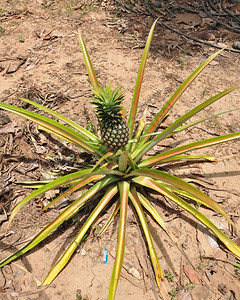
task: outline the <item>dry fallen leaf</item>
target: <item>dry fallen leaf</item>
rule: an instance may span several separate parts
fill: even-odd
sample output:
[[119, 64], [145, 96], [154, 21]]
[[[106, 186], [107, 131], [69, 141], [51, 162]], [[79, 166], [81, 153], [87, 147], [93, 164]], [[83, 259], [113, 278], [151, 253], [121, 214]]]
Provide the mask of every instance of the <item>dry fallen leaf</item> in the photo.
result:
[[199, 36], [201, 39], [210, 41], [215, 40], [215, 36], [211, 33], [207, 32], [201, 32], [199, 35]]
[[27, 142], [26, 143], [24, 139], [20, 139], [22, 140], [19, 140], [19, 145], [18, 143], [19, 148], [22, 153], [26, 158], [33, 159], [34, 157], [34, 155], [31, 149], [31, 148]]
[[198, 284], [200, 282], [201, 278], [199, 274], [189, 266], [185, 265], [183, 265], [183, 269], [184, 273], [188, 278], [190, 282], [194, 284]]

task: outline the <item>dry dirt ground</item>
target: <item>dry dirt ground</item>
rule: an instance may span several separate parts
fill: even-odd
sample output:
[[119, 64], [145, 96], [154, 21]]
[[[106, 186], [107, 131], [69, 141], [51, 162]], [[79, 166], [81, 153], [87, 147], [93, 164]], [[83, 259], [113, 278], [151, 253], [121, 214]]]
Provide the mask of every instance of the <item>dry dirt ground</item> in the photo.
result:
[[[100, 82], [104, 84], [109, 80], [114, 85], [121, 84], [126, 95], [124, 104], [128, 113], [145, 39], [153, 21], [151, 16], [124, 11], [111, 1], [41, 0], [6, 1], [0, 0], [0, 87], [1, 101], [34, 110], [17, 98], [26, 97], [48, 106], [84, 126], [96, 126], [96, 119], [89, 100], [91, 90], [77, 38], [77, 28], [81, 27]], [[0, 111], [0, 256], [1, 260], [18, 248], [49, 221], [53, 219], [66, 204], [65, 202], [44, 214], [41, 210], [44, 204], [60, 191], [55, 191], [33, 201], [19, 212], [5, 236], [5, 231], [10, 209], [30, 192], [15, 182], [31, 181], [50, 178], [79, 168], [79, 163], [89, 159], [72, 146], [39, 131], [36, 126], [12, 114]], [[91, 205], [74, 219], [63, 224], [59, 230], [22, 258], [1, 269], [0, 274], [0, 299], [62, 299], [66, 300], [81, 299], [102, 300], [107, 298], [114, 258], [109, 254], [108, 264], [103, 264], [103, 248], [111, 249], [116, 246], [117, 219], [100, 239], [93, 229], [66, 267], [49, 287], [37, 287], [37, 283], [43, 279], [51, 266], [61, 254], [81, 224], [84, 217], [91, 209]], [[232, 264], [240, 262], [225, 250], [220, 243], [192, 217], [163, 199], [152, 198], [156, 207], [181, 244], [188, 258], [184, 257], [155, 223], [148, 218], [157, 251], [168, 285], [170, 299], [240, 299], [239, 269]], [[216, 50], [212, 47], [189, 40], [157, 24], [152, 44], [141, 95], [140, 116], [146, 108], [149, 120], [190, 73], [205, 59]], [[224, 207], [234, 222], [240, 227], [239, 185], [240, 177], [240, 142], [236, 141], [202, 150], [202, 154], [215, 155], [218, 159], [215, 163], [175, 165], [170, 171], [190, 180]], [[126, 249], [126, 258], [118, 287], [116, 299], [160, 299], [143, 239], [134, 215], [129, 207]], [[240, 53], [226, 51], [215, 59], [179, 100], [166, 122], [170, 122], [208, 97], [239, 83]], [[231, 109], [232, 111], [203, 123], [170, 141], [165, 147], [173, 147], [179, 144], [232, 132], [239, 131], [240, 90], [236, 90], [204, 111], [200, 116], [204, 117]], [[210, 29], [207, 15], [194, 15], [179, 11], [170, 23], [177, 28], [183, 27], [195, 36]], [[230, 45], [239, 38], [239, 34], [220, 27], [209, 32], [215, 35], [209, 42]], [[219, 216], [209, 210], [199, 207], [207, 216], [228, 235], [237, 242], [238, 233]], [[240, 11], [239, 2], [229, 6], [236, 12]], [[99, 226], [108, 218], [103, 216]], [[200, 22], [196, 28], [194, 22]]]

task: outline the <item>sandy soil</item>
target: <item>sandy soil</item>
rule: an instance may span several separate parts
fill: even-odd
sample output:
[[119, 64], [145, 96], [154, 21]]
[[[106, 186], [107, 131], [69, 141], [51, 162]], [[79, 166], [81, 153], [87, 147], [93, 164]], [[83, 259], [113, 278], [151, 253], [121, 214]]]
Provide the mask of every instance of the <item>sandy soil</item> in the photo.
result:
[[[95, 114], [89, 100], [91, 90], [77, 38], [77, 27], [82, 29], [100, 83], [105, 84], [108, 80], [114, 85], [120, 84], [126, 92], [125, 106], [128, 113], [145, 40], [153, 20], [150, 16], [124, 12], [111, 1], [58, 1], [36, 0], [12, 1], [0, 1], [0, 101], [35, 110], [20, 101], [17, 97], [26, 97], [48, 106], [84, 126], [97, 125]], [[35, 199], [19, 212], [5, 236], [6, 225], [11, 208], [29, 193], [29, 189], [24, 189], [17, 181], [32, 181], [56, 176], [76, 167], [74, 160], [80, 162], [86, 159], [75, 147], [40, 132], [35, 126], [16, 116], [0, 111], [0, 256], [1, 260], [19, 247], [62, 210], [64, 204], [45, 213], [41, 211], [42, 205], [59, 192], [47, 193], [44, 198]], [[41, 281], [71, 240], [87, 213], [91, 210], [91, 205], [75, 219], [63, 224], [59, 230], [22, 258], [1, 269], [0, 274], [0, 299], [63, 299], [68, 300], [81, 299], [80, 295], [92, 300], [102, 300], [107, 298], [114, 258], [110, 254], [108, 264], [103, 264], [103, 248], [113, 249], [116, 245], [117, 220], [111, 225], [106, 233], [100, 237], [93, 231], [81, 245], [67, 266], [49, 287], [37, 287], [37, 283]], [[240, 262], [225, 250], [214, 237], [189, 215], [164, 200], [153, 198], [156, 207], [183, 247], [185, 258], [149, 216], [148, 220], [158, 255], [168, 283], [169, 299], [240, 299], [239, 269], [232, 264]], [[139, 117], [146, 108], [149, 120], [190, 73], [205, 59], [217, 49], [191, 41], [158, 25], [154, 35], [142, 90]], [[219, 159], [213, 163], [175, 165], [171, 172], [191, 181], [223, 206], [236, 224], [240, 226], [239, 186], [240, 174], [240, 142], [236, 141], [202, 150], [201, 154], [214, 155]], [[116, 299], [160, 299], [142, 235], [133, 213], [129, 207], [126, 249], [126, 259], [118, 287]], [[171, 122], [191, 108], [220, 91], [239, 83], [239, 53], [225, 51], [215, 59], [186, 92], [172, 111], [166, 122]], [[240, 90], [236, 90], [201, 113], [201, 118], [231, 109], [233, 111], [205, 122], [174, 139], [168, 147], [174, 147], [179, 144], [232, 132], [239, 131]], [[183, 26], [197, 36], [208, 29], [207, 17], [178, 12], [171, 25]], [[225, 233], [238, 242], [238, 233], [218, 215], [201, 207], [202, 211]], [[239, 38], [237, 34], [220, 27], [214, 31], [214, 43], [230, 45]], [[193, 30], [193, 22], [201, 22], [197, 33]], [[232, 9], [240, 10], [239, 3]], [[101, 221], [107, 220], [107, 212]], [[131, 268], [136, 272], [132, 275]]]

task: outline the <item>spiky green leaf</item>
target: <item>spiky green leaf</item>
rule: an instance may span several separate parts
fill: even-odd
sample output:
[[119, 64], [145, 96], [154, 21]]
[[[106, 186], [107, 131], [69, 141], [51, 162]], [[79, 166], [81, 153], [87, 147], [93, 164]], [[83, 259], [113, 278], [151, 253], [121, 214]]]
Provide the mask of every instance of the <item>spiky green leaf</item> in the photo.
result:
[[118, 181], [118, 186], [120, 194], [120, 214], [118, 232], [118, 236], [116, 252], [115, 260], [109, 289], [108, 300], [113, 300], [115, 296], [118, 282], [120, 275], [122, 267], [124, 256], [125, 250], [126, 228], [127, 214], [128, 202], [129, 192], [129, 188], [130, 186], [128, 182], [124, 181], [120, 181], [119, 183]]
[[98, 216], [117, 192], [118, 190], [116, 185], [114, 186], [110, 186], [107, 191], [103, 197], [92, 212], [81, 228], [79, 232], [65, 251], [62, 256], [59, 260], [51, 269], [45, 278], [42, 283], [42, 285], [49, 285], [55, 278], [68, 262], [76, 248], [78, 247], [81, 241], [90, 227]]
[[135, 88], [133, 96], [132, 103], [128, 120], [129, 133], [130, 139], [132, 138], [133, 130], [137, 112], [140, 94], [145, 69], [151, 43], [154, 29], [156, 25], [157, 21], [157, 19], [153, 24], [149, 32], [147, 40], [142, 58], [139, 69], [135, 86]]

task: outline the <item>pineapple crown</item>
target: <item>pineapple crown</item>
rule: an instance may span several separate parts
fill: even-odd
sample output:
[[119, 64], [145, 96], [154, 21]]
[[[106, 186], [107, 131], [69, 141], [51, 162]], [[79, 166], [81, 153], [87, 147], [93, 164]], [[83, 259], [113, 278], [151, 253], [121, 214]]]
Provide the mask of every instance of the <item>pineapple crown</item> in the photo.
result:
[[119, 119], [123, 118], [123, 113], [122, 115], [123, 108], [121, 104], [124, 99], [124, 92], [120, 91], [120, 87], [119, 85], [113, 90], [112, 90], [110, 82], [109, 84], [108, 82], [105, 89], [98, 86], [98, 90], [93, 90], [94, 94], [95, 94], [94, 98], [91, 98], [95, 101], [90, 102], [96, 106], [96, 113], [98, 118], [100, 122], [103, 120], [115, 119]]

